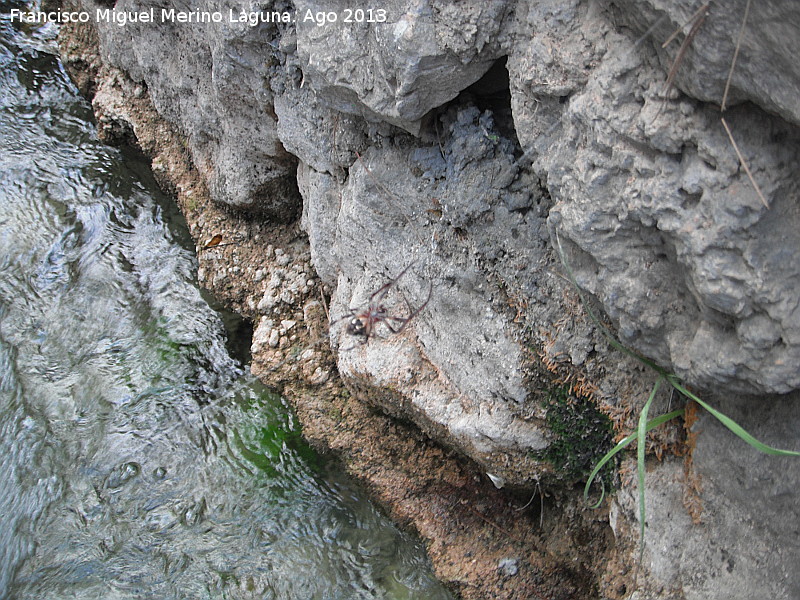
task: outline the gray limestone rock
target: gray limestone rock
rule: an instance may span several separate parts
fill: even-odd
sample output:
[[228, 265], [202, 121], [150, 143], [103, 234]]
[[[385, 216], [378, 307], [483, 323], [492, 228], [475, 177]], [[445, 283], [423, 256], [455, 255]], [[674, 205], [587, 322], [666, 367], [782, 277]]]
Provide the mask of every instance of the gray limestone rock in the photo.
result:
[[[688, 46], [675, 77], [675, 85], [689, 96], [717, 105], [721, 104], [737, 43], [739, 50], [729, 89], [728, 106], [749, 101], [795, 124], [800, 124], [800, 67], [794, 57], [800, 54], [800, 4], [782, 0], [732, 0], [724, 3], [709, 3], [709, 10]], [[668, 72], [694, 22], [693, 18], [703, 3], [686, 0], [665, 1], [615, 0], [612, 5], [615, 22], [631, 28], [638, 36], [649, 32], [645, 43], [657, 52], [663, 69]], [[664, 49], [662, 45], [674, 31], [682, 27], [683, 33]]]
[[[363, 116], [371, 120], [383, 120], [414, 132], [419, 132], [419, 121], [426, 113], [454, 98], [462, 90], [480, 78], [501, 54], [498, 39], [511, 3], [501, 0], [455, 7], [449, 3], [424, 0], [385, 3], [357, 14], [351, 2], [297, 1], [297, 49], [302, 65], [306, 85], [310, 85], [328, 105], [342, 112]], [[326, 13], [335, 15], [336, 21], [323, 24]]]
[[[514, 164], [514, 145], [497, 131], [489, 114], [470, 107], [450, 110], [441, 120], [441, 146], [421, 144], [401, 135], [409, 147], [398, 145], [370, 148], [353, 163], [344, 184], [303, 164], [299, 173], [300, 188], [306, 200], [302, 222], [311, 242], [313, 262], [321, 278], [336, 288], [330, 311], [333, 321], [366, 304], [371, 294], [411, 264], [409, 271], [385, 299], [388, 312], [402, 317], [425, 300], [429, 289], [433, 290], [425, 309], [399, 337], [379, 327], [381, 336], [362, 346], [344, 331], [346, 320], [332, 325], [331, 338], [339, 350], [339, 370], [350, 381], [368, 381], [405, 399], [396, 406], [383, 407], [413, 421], [518, 485], [532, 475], [530, 455], [548, 446], [541, 420], [527, 400], [529, 393], [520, 367], [523, 351], [502, 309], [505, 295], [492, 276], [497, 273], [513, 286], [528, 273], [531, 280], [549, 265], [549, 255], [541, 252], [547, 233], [537, 194], [529, 189]], [[542, 311], [553, 311], [543, 303]]]
[[279, 26], [270, 22], [255, 26], [230, 20], [230, 10], [236, 15], [253, 10], [249, 2], [233, 0], [213, 7], [224, 18], [218, 23], [181, 23], [162, 18], [162, 9], [192, 14], [209, 9], [179, 0], [167, 4], [148, 0], [120, 0], [112, 9], [89, 0], [81, 0], [81, 6], [93, 15], [100, 9], [122, 14], [153, 10], [157, 22], [129, 22], [122, 26], [112, 21], [100, 21], [97, 25], [102, 56], [107, 63], [125, 70], [135, 81], [145, 83], [156, 109], [187, 139], [189, 151], [198, 170], [204, 177], [214, 199], [234, 207], [248, 209], [279, 220], [289, 220], [298, 214], [300, 204], [294, 180], [296, 161], [283, 147], [278, 138], [269, 79], [283, 59], [283, 50], [278, 46]]
[[[755, 393], [785, 393], [799, 388], [800, 345], [796, 344], [800, 311], [796, 300], [800, 263], [789, 258], [800, 250], [797, 167], [800, 149], [794, 127], [761, 111], [738, 107], [727, 111], [727, 118], [769, 207], [764, 205], [741, 164], [714, 108], [682, 97], [663, 101], [659, 93], [663, 73], [652, 64], [652, 55], [613, 31], [612, 24], [585, 9], [582, 18], [556, 21], [555, 29], [570, 43], [560, 45], [558, 60], [547, 70], [540, 63], [536, 81], [527, 82], [524, 75], [542, 52], [530, 50], [548, 42], [535, 39], [510, 57], [517, 131], [524, 148], [544, 176], [556, 205], [549, 218], [550, 228], [568, 242], [568, 257], [582, 286], [598, 297], [616, 324], [621, 340], [687, 380], [706, 388]], [[541, 99], [548, 130], [542, 136], [537, 111], [528, 109]], [[595, 67], [581, 70], [578, 57], [595, 57]]]

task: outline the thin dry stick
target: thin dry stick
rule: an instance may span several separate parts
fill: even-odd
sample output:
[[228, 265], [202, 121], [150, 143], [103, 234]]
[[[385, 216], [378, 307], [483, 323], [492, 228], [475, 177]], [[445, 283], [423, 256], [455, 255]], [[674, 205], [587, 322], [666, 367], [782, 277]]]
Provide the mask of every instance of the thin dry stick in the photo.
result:
[[438, 116], [434, 118], [435, 134], [436, 132], [437, 141], [440, 151], [441, 157], [446, 160], [445, 155], [444, 149], [443, 147], [439, 130], [439, 118]]
[[751, 4], [751, 0], [747, 0], [743, 18], [738, 37], [730, 69], [724, 90], [720, 111], [724, 113], [727, 107], [727, 99], [734, 70], [740, 49]]
[[469, 505], [465, 504], [466, 508], [472, 512], [488, 524], [496, 529], [505, 535], [512, 540], [520, 544], [524, 544], [524, 542], [510, 532], [491, 520], [480, 512]]
[[770, 208], [766, 199], [756, 181], [750, 169], [733, 136], [731, 130], [724, 117], [721, 117], [721, 121], [724, 127], [735, 152], [751, 183], [760, 199], [766, 208]]
[[[688, 24], [699, 19], [705, 19], [711, 3], [709, 2], [702, 6], [682, 25], [675, 30], [662, 45], [662, 48], [666, 48], [680, 33]], [[697, 24], [696, 22], [692, 29], [694, 29]]]
[[220, 243], [213, 245], [206, 245], [199, 249], [201, 251], [210, 250], [220, 248], [227, 246], [235, 245], [239, 245], [240, 242], [229, 242], [225, 243]]
[[658, 19], [638, 38], [634, 44], [633, 48], [638, 48], [645, 40], [649, 38], [652, 33], [659, 27], [662, 21], [668, 17], [664, 15]]
[[326, 315], [327, 321], [330, 321], [330, 315], [326, 300], [325, 299], [324, 291], [322, 285], [320, 283], [319, 288], [320, 296], [322, 303], [323, 308]]
[[533, 493], [529, 501], [523, 506], [514, 510], [518, 512], [522, 511], [529, 507], [538, 493], [540, 498], [540, 531], [543, 527], [544, 505], [544, 497], [542, 493], [539, 480], [537, 478], [536, 483], [536, 488]]
[[703, 23], [709, 11], [710, 2], [704, 5], [694, 13], [687, 23], [678, 28], [662, 45], [663, 49], [679, 34], [688, 23], [693, 22], [692, 26], [681, 45], [671, 67], [662, 92], [664, 98], [660, 107], [653, 119], [653, 121], [659, 116], [666, 104], [667, 100], [667, 94], [673, 85], [675, 77], [688, 49]]
[[[727, 78], [720, 109], [722, 116], [726, 110], [729, 92], [733, 74], [736, 63], [741, 46], [750, 8], [751, 0], [747, 0], [741, 26], [739, 32], [729, 73]], [[753, 187], [765, 207], [769, 209], [769, 205], [764, 195], [756, 181], [746, 160], [739, 148], [734, 138], [731, 129], [723, 115], [721, 121], [733, 148]]]

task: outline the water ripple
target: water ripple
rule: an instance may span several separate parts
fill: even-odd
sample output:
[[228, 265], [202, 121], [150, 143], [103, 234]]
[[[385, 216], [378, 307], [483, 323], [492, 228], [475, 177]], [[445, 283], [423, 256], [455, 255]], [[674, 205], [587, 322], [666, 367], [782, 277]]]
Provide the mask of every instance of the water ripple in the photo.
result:
[[303, 441], [296, 420], [284, 401], [256, 382], [228, 353], [222, 320], [204, 301], [194, 279], [197, 264], [190, 250], [177, 242], [187, 235], [168, 219], [167, 201], [118, 152], [97, 142], [89, 108], [77, 95], [55, 55], [53, 27], [21, 27], [0, 16], [0, 364], [0, 596], [18, 599], [101, 598], [158, 599], [209, 598], [338, 599], [442, 599], [450, 597], [433, 579], [421, 548], [391, 525], [351, 482], [319, 459]]

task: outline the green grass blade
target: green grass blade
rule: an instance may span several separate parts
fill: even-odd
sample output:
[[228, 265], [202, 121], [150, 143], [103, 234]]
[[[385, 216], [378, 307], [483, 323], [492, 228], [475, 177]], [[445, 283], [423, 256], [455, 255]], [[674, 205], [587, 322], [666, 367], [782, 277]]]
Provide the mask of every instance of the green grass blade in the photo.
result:
[[[595, 478], [599, 473], [605, 464], [609, 461], [620, 451], [632, 442], [636, 437], [635, 435], [631, 435], [619, 442], [614, 448], [604, 455], [594, 468], [586, 482], [584, 490], [584, 499], [588, 504], [588, 497], [590, 488]], [[595, 509], [599, 507], [603, 500], [605, 495], [605, 490], [603, 486], [599, 500], [589, 508]]]
[[[631, 434], [616, 444], [609, 452], [605, 454], [597, 464], [591, 473], [584, 488], [584, 500], [588, 502], [588, 496], [592, 483], [603, 467], [608, 462], [619, 452], [628, 446], [638, 437], [638, 431]], [[666, 422], [684, 414], [684, 409], [680, 408], [651, 419], [647, 424], [647, 433]], [[603, 493], [597, 503], [590, 506], [594, 509], [599, 507], [605, 497]]]
[[716, 418], [737, 436], [757, 450], [768, 455], [785, 456], [800, 456], [800, 452], [796, 451], [780, 449], [765, 444], [758, 440], [732, 419], [714, 408], [684, 387], [675, 376], [669, 376], [668, 381], [677, 391], [696, 402]]
[[649, 409], [664, 378], [660, 376], [655, 383], [645, 404], [640, 413], [637, 432], [637, 464], [638, 486], [638, 497], [640, 524], [640, 544], [639, 563], [641, 563], [644, 547], [646, 519], [645, 492], [645, 463], [647, 424], [647, 417]]
[[[652, 369], [660, 375], [653, 388], [639, 416], [637, 431], [625, 438], [601, 458], [589, 476], [584, 489], [584, 499], [588, 504], [588, 496], [591, 485], [603, 467], [619, 452], [629, 445], [632, 441], [637, 440], [637, 462], [638, 496], [640, 527], [640, 550], [637, 571], [643, 557], [646, 523], [645, 486], [645, 445], [646, 435], [650, 430], [671, 419], [684, 414], [684, 409], [675, 410], [648, 421], [647, 416], [650, 407], [661, 384], [665, 380], [676, 390], [686, 397], [696, 402], [736, 435], [757, 450], [768, 455], [800, 457], [800, 451], [786, 450], [773, 447], [758, 440], [732, 419], [714, 408], [684, 387], [677, 376], [623, 345], [614, 336], [593, 312], [577, 282], [576, 278], [566, 259], [560, 238], [556, 232], [557, 247], [562, 264], [588, 315], [611, 346]], [[606, 495], [603, 487], [599, 501], [590, 508], [598, 508]]]

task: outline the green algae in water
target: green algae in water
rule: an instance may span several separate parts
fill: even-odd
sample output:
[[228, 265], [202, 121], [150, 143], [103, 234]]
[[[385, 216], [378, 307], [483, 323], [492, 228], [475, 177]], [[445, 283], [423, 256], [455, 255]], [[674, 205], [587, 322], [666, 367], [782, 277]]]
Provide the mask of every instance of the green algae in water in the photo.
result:
[[210, 309], [195, 281], [196, 262], [184, 237], [170, 221], [166, 201], [142, 176], [147, 166], [134, 164], [96, 139], [89, 105], [78, 97], [57, 60], [52, 27], [23, 30], [0, 16], [0, 184], [0, 383], [0, 452], [0, 596], [18, 599], [123, 598], [127, 600], [205, 598], [444, 600], [451, 597], [434, 578], [422, 548], [379, 513], [355, 483], [317, 457], [304, 442], [297, 421], [281, 400], [256, 381], [228, 354], [221, 316]]

